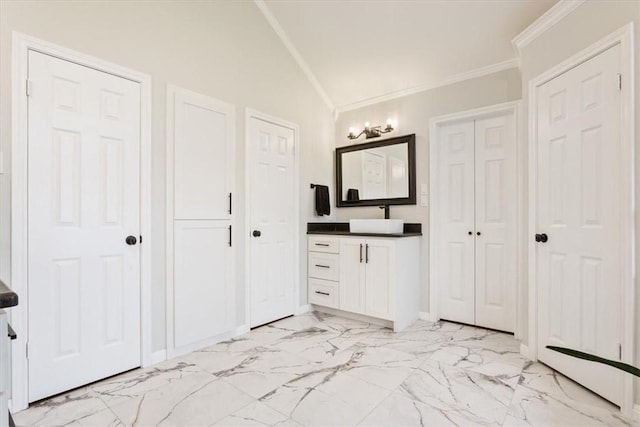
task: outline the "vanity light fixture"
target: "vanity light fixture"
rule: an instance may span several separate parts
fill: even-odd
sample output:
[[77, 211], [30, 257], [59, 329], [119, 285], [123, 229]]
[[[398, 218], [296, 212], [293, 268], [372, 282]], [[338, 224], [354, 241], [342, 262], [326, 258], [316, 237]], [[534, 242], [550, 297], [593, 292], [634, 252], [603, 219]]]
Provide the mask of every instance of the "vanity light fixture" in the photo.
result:
[[385, 133], [393, 131], [394, 129], [390, 120], [387, 120], [386, 126], [383, 130], [381, 126], [371, 127], [368, 121], [364, 123], [364, 128], [361, 132], [356, 135], [354, 127], [349, 129], [349, 133], [347, 137], [352, 140], [358, 138], [365, 133], [366, 139], [378, 137]]

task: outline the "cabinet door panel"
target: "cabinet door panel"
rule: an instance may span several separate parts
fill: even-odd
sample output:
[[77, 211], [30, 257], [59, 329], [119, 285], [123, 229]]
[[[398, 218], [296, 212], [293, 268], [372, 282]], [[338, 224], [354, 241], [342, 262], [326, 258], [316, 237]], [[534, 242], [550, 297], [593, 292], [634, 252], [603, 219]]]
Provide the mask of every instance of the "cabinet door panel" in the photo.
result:
[[229, 264], [231, 249], [228, 245], [228, 223], [219, 221], [176, 221], [175, 232], [174, 307], [175, 348], [194, 344], [230, 330], [233, 326], [234, 314], [234, 285], [231, 281]]
[[358, 239], [350, 239], [346, 238], [340, 240], [340, 285], [339, 289], [340, 299], [340, 309], [347, 311], [364, 314], [365, 310], [365, 272], [364, 253], [365, 241]]
[[365, 272], [366, 294], [365, 313], [370, 316], [392, 320], [394, 319], [395, 311], [395, 295], [393, 291], [395, 288], [392, 271], [395, 271], [395, 246], [393, 242], [385, 240], [367, 240], [365, 244], [365, 252], [369, 255], [365, 257], [366, 273]]

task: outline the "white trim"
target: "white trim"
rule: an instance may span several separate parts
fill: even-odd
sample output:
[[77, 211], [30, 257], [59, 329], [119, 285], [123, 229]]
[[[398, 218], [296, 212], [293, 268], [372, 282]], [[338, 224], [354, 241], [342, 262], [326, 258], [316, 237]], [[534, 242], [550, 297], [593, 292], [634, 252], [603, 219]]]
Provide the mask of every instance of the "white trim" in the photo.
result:
[[[520, 214], [523, 208], [524, 199], [522, 196], [524, 183], [520, 176], [524, 170], [522, 166], [524, 162], [523, 157], [522, 141], [519, 130], [520, 120], [521, 101], [513, 101], [454, 113], [431, 118], [429, 124], [429, 199], [429, 247], [433, 249], [429, 251], [429, 265], [436, 265], [436, 254], [434, 249], [438, 235], [438, 231], [435, 222], [437, 216], [435, 209], [440, 205], [436, 199], [437, 192], [435, 174], [438, 169], [438, 160], [436, 154], [437, 128], [442, 125], [459, 121], [484, 118], [506, 113], [514, 114], [514, 122], [516, 137], [516, 175], [519, 179], [517, 188], [518, 196], [516, 211], [518, 216], [517, 221], [516, 259], [518, 260], [516, 291], [516, 302], [521, 299], [524, 283], [522, 271], [523, 265], [520, 259], [523, 253], [523, 243], [521, 237], [524, 225]], [[435, 271], [432, 267], [429, 272], [429, 313], [431, 321], [439, 321], [438, 300], [438, 288], [434, 285], [436, 281]], [[515, 308], [516, 323], [514, 334], [516, 338], [522, 337], [523, 324], [519, 321], [521, 308], [518, 303]]]
[[358, 321], [372, 324], [384, 327], [394, 330], [394, 322], [389, 320], [373, 317], [367, 315], [346, 311], [318, 305], [313, 305], [315, 311], [326, 313], [331, 315], [345, 318]]
[[[176, 96], [186, 96], [193, 102], [198, 101], [206, 105], [214, 106], [220, 112], [224, 112], [231, 123], [227, 129], [228, 147], [227, 162], [230, 166], [231, 170], [225, 178], [228, 180], [228, 189], [233, 194], [232, 201], [236, 194], [236, 123], [236, 106], [209, 96], [182, 88], [174, 85], [167, 84], [166, 113], [167, 132], [166, 137], [166, 161], [165, 165], [166, 179], [166, 249], [165, 253], [166, 283], [166, 349], [168, 358], [172, 358], [185, 353], [185, 349], [196, 350], [220, 341], [217, 337], [221, 336], [226, 339], [229, 331], [196, 343], [191, 344], [184, 349], [175, 347], [174, 277], [174, 234], [175, 220], [174, 209], [175, 195], [174, 191], [175, 133], [175, 102]], [[232, 246], [232, 252], [229, 266], [232, 283], [235, 291], [236, 278], [235, 269], [238, 246]], [[233, 213], [228, 219], [222, 220], [232, 226], [232, 241], [236, 241], [235, 237], [237, 233], [235, 219], [237, 215]], [[235, 319], [236, 304], [234, 298], [233, 309]], [[234, 202], [231, 211], [236, 212]]]
[[154, 365], [162, 362], [166, 360], [167, 360], [167, 353], [165, 349], [152, 353], [151, 358], [151, 364], [149, 365]]
[[437, 319], [429, 312], [419, 312], [419, 314], [418, 316], [420, 320], [430, 321], [431, 322], [435, 322], [439, 319]]
[[264, 0], [253, 0], [260, 11], [261, 11], [272, 28], [308, 79], [311, 84], [329, 108], [333, 111], [335, 111], [335, 107], [332, 101], [314, 74], [304, 60], [302, 56], [295, 47], [284, 30], [269, 9]]
[[526, 344], [522, 343], [520, 345], [520, 354], [524, 357], [528, 359], [530, 358], [529, 352], [529, 348]]
[[[246, 107], [245, 118], [245, 227], [248, 231], [251, 227], [251, 131], [251, 119], [256, 119], [294, 130], [294, 206], [300, 206], [300, 127], [296, 124]], [[290, 314], [295, 314], [297, 308], [300, 304], [300, 286], [299, 282], [300, 272], [300, 249], [307, 245], [301, 246], [300, 235], [300, 214], [296, 211], [294, 222], [294, 281], [294, 299]], [[245, 319], [247, 325], [251, 326], [251, 233], [243, 232], [245, 244]]]
[[20, 295], [21, 304], [11, 310], [12, 323], [18, 332], [18, 339], [12, 344], [13, 378], [13, 410], [18, 411], [28, 407], [28, 365], [26, 357], [26, 342], [28, 338], [27, 245], [27, 180], [28, 176], [27, 163], [27, 100], [24, 89], [28, 73], [28, 51], [32, 50], [134, 81], [140, 84], [141, 91], [140, 164], [140, 232], [144, 239], [141, 249], [140, 267], [141, 283], [141, 366], [148, 366], [152, 361], [151, 260], [152, 237], [151, 230], [151, 76], [29, 36], [13, 31], [12, 98], [12, 162], [11, 207], [11, 288]]
[[235, 336], [240, 336], [251, 331], [249, 325], [245, 324], [246, 325], [237, 326], [235, 330]]
[[464, 81], [488, 75], [513, 68], [518, 68], [520, 64], [519, 58], [514, 58], [454, 75], [435, 82], [397, 91], [363, 100], [358, 102], [337, 106], [336, 109], [337, 113], [340, 113], [365, 107], [371, 105], [422, 92]]
[[515, 50], [519, 53], [525, 47], [581, 5], [586, 0], [561, 0], [557, 3], [541, 16], [537, 19], [518, 35], [512, 39], [512, 44]]
[[635, 404], [633, 410], [633, 417], [632, 419], [637, 422], [640, 422], [640, 404]]
[[[622, 361], [633, 364], [635, 344], [634, 328], [635, 316], [635, 223], [634, 217], [635, 201], [634, 141], [635, 137], [634, 89], [635, 81], [634, 68], [633, 23], [630, 23], [529, 81], [529, 204], [529, 224], [528, 235], [535, 233], [537, 221], [536, 214], [537, 186], [534, 173], [537, 169], [537, 153], [535, 141], [537, 141], [537, 91], [540, 86], [560, 75], [616, 45], [621, 45], [621, 69], [623, 76], [623, 86], [621, 92], [621, 143], [622, 149], [621, 158], [628, 161], [622, 163], [620, 174], [622, 179], [620, 191], [628, 196], [623, 201], [623, 212], [625, 216], [622, 222], [622, 257], [623, 261], [622, 318], [623, 327], [622, 342], [623, 350]], [[528, 263], [529, 267], [529, 325], [528, 342], [531, 360], [537, 360], [537, 316], [536, 247], [533, 239], [528, 239], [529, 257]], [[631, 416], [634, 400], [633, 377], [625, 374], [623, 385], [623, 400], [621, 410], [627, 416]]]
[[310, 304], [305, 304], [307, 305], [302, 305], [298, 307], [299, 308], [295, 311], [294, 315], [298, 316], [299, 315], [305, 314], [313, 311], [313, 306]]

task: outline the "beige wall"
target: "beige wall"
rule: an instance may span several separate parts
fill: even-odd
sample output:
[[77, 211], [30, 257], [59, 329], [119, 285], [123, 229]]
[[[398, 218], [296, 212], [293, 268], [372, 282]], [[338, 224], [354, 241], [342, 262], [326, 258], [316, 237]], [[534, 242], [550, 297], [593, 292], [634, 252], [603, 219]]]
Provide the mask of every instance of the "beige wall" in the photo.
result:
[[[429, 120], [434, 117], [520, 99], [521, 95], [521, 85], [520, 74], [517, 69], [512, 69], [396, 99], [340, 114], [335, 126], [336, 147], [364, 142], [363, 137], [355, 141], [351, 141], [346, 138], [350, 127], [360, 130], [366, 120], [373, 125], [384, 125], [388, 117], [398, 120], [396, 130], [388, 137], [416, 133], [417, 190], [419, 194], [421, 183], [429, 184]], [[421, 260], [421, 311], [429, 312], [428, 253], [429, 225], [428, 208], [417, 205], [408, 206], [391, 206], [391, 218], [399, 218], [409, 222], [422, 223], [423, 230]], [[376, 207], [363, 207], [359, 208], [337, 208], [337, 219], [342, 222], [354, 218], [383, 218], [383, 211]]]
[[[0, 175], [0, 278], [10, 284], [10, 199], [11, 65], [12, 31], [17, 31], [151, 75], [153, 80], [152, 131], [152, 269], [153, 351], [165, 348], [165, 121], [166, 84], [170, 83], [237, 105], [237, 185], [236, 198], [239, 230], [244, 230], [244, 184], [245, 106], [300, 124], [300, 202], [301, 240], [300, 303], [306, 303], [306, 237], [303, 232], [307, 221], [314, 219], [309, 182], [332, 184], [333, 115], [318, 96], [252, 1], [166, 1], [158, 2], [136, 1], [22, 1], [0, 0], [0, 149], [4, 152], [5, 174]], [[238, 324], [244, 324], [244, 240], [239, 237], [236, 241], [238, 292]]]
[[[636, 62], [634, 71], [636, 90], [635, 118], [636, 122], [636, 141], [640, 141], [640, 97], [638, 73], [640, 69], [640, 1], [606, 1], [588, 0], [578, 8], [523, 49], [521, 53], [523, 96], [526, 118], [528, 99], [528, 82], [538, 75], [582, 50], [630, 22], [634, 22], [635, 28], [635, 58]], [[640, 316], [636, 317], [636, 365], [640, 365]], [[640, 151], [636, 145], [636, 191], [640, 190]], [[636, 264], [640, 266], [640, 233], [636, 232]], [[636, 194], [636, 224], [640, 224], [639, 198]], [[640, 403], [640, 380], [637, 384], [636, 401]], [[640, 300], [640, 287], [636, 282], [637, 300]], [[624, 76], [624, 80], [628, 85], [631, 76]]]

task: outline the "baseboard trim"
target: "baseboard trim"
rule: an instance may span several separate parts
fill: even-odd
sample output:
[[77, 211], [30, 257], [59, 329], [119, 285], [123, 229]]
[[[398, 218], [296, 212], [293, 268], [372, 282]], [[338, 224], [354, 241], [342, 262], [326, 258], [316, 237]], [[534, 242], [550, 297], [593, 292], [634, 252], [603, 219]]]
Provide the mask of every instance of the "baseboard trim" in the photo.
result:
[[528, 359], [530, 359], [529, 348], [528, 346], [522, 343], [520, 345], [520, 354]]
[[152, 353], [151, 356], [151, 365], [155, 365], [156, 364], [164, 361], [167, 360], [167, 353], [166, 349], [164, 349]]
[[633, 420], [639, 422], [640, 422], [640, 404], [635, 404], [633, 410]]
[[295, 313], [295, 315], [299, 315], [307, 313], [313, 311], [313, 308], [311, 304], [305, 304], [307, 305], [302, 305], [298, 307]]
[[419, 312], [419, 319], [428, 321], [432, 322], [436, 322], [435, 316], [432, 316], [432, 314], [428, 312]]
[[236, 328], [234, 337], [236, 337], [244, 334], [250, 332], [250, 327], [247, 325], [243, 325], [236, 327]]

